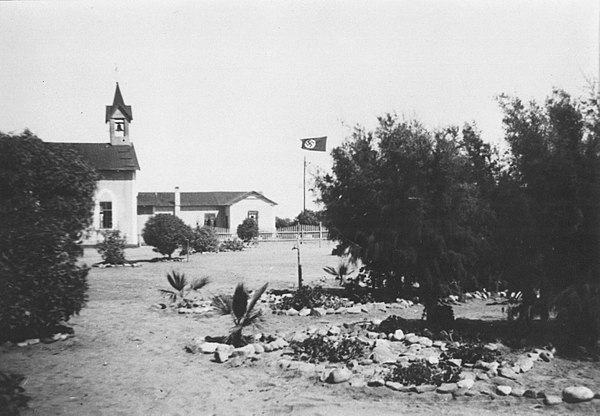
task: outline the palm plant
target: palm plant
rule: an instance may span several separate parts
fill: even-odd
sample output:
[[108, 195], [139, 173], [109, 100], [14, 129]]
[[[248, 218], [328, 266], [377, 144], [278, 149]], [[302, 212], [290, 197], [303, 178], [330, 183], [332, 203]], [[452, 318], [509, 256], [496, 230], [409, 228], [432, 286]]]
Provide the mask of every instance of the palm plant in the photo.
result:
[[257, 325], [262, 316], [262, 309], [254, 310], [256, 304], [267, 289], [268, 283], [265, 284], [253, 293], [250, 298], [242, 282], [237, 284], [233, 296], [223, 295], [218, 295], [213, 298], [213, 306], [223, 315], [231, 314], [234, 325], [225, 342], [239, 348], [247, 343], [241, 334], [244, 328], [251, 325]]
[[329, 266], [324, 267], [323, 270], [327, 273], [335, 277], [336, 280], [339, 280], [341, 285], [343, 286], [347, 283], [346, 280], [347, 276], [353, 273], [356, 270], [351, 268], [349, 261], [341, 260], [337, 267]]
[[187, 296], [190, 292], [199, 290], [208, 284], [211, 280], [207, 277], [203, 277], [196, 279], [189, 283], [186, 278], [184, 273], [180, 273], [176, 271], [167, 274], [167, 279], [169, 283], [174, 290], [170, 290], [160, 289], [161, 292], [169, 297], [172, 303], [176, 303], [178, 307], [185, 306], [189, 306], [190, 302]]

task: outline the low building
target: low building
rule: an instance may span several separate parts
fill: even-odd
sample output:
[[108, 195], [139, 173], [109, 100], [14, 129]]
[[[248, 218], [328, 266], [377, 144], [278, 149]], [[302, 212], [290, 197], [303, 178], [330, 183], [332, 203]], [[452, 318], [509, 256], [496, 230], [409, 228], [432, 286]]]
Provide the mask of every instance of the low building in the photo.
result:
[[157, 214], [166, 213], [178, 216], [187, 224], [193, 227], [207, 225], [231, 230], [234, 234], [238, 226], [247, 218], [253, 218], [258, 224], [259, 232], [275, 233], [275, 219], [274, 208], [277, 204], [259, 192], [254, 191], [242, 192], [180, 192], [177, 187], [174, 192], [139, 192], [137, 200], [138, 231], [140, 235], [147, 220]]

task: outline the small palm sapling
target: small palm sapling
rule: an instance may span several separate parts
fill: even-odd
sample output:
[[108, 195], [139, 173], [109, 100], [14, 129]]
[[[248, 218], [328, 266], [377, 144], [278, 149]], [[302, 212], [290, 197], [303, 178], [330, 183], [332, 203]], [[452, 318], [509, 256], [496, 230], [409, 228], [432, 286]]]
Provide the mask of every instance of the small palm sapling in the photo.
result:
[[337, 280], [339, 280], [341, 285], [344, 286], [347, 284], [346, 278], [356, 270], [351, 268], [350, 263], [347, 261], [341, 260], [337, 267], [329, 266], [324, 267], [323, 270], [327, 273], [331, 275]]
[[244, 328], [252, 325], [256, 326], [262, 317], [262, 309], [254, 309], [258, 301], [267, 289], [268, 282], [254, 292], [250, 297], [243, 284], [239, 282], [235, 289], [233, 297], [224, 295], [218, 295], [213, 298], [213, 306], [223, 315], [231, 314], [233, 319], [234, 326], [226, 339], [226, 343], [238, 347], [246, 345], [247, 343], [242, 334]]
[[177, 307], [189, 307], [191, 304], [191, 300], [187, 297], [191, 292], [199, 290], [208, 284], [211, 280], [207, 277], [203, 277], [196, 279], [189, 283], [188, 282], [184, 274], [176, 271], [167, 274], [167, 279], [169, 283], [174, 290], [170, 290], [160, 289], [160, 291], [168, 296], [172, 303], [176, 304]]

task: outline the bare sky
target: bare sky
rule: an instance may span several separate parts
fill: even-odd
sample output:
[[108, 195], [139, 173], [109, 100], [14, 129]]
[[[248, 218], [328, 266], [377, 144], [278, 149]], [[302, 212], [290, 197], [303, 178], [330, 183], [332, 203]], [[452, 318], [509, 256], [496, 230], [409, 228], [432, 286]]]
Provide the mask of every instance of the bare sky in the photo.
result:
[[[182, 191], [257, 190], [279, 203], [277, 216], [294, 217], [302, 208], [302, 178], [303, 156], [310, 162], [308, 174], [331, 167], [330, 149], [343, 141], [357, 124], [373, 129], [377, 117], [389, 112], [419, 119], [429, 128], [475, 121], [486, 141], [497, 142], [502, 138], [501, 115], [494, 97], [503, 92], [541, 101], [557, 86], [576, 96], [585, 94], [586, 79], [598, 77], [600, 10], [596, 0], [565, 1], [333, 1], [315, 1], [286, 1], [0, 2], [0, 131], [17, 133], [27, 127], [45, 141], [95, 142], [108, 141], [108, 127], [104, 123], [104, 106], [111, 104], [117, 79], [126, 103], [134, 109], [131, 133], [142, 169], [138, 176], [139, 191], [168, 191], [179, 185]], [[299, 138], [328, 135], [328, 153], [301, 151]]]

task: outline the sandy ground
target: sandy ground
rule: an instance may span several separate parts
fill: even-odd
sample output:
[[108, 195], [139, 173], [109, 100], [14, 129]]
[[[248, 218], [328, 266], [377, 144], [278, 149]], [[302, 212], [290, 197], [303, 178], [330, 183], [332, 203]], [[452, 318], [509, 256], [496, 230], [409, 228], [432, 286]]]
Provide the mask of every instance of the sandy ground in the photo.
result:
[[[26, 347], [0, 346], [0, 370], [22, 373], [27, 377], [26, 391], [32, 398], [30, 409], [23, 411], [23, 415], [275, 415], [286, 414], [311, 415], [374, 415], [411, 414], [464, 415], [600, 413], [600, 400], [576, 405], [562, 404], [553, 408], [540, 406], [541, 400], [482, 396], [454, 399], [450, 395], [397, 393], [384, 387], [377, 388], [331, 385], [281, 369], [275, 364], [282, 352], [263, 354], [260, 360], [237, 367], [212, 362], [209, 356], [185, 353], [184, 347], [192, 338], [226, 334], [231, 324], [229, 317], [186, 316], [154, 309], [150, 305], [164, 301], [158, 289], [168, 289], [166, 273], [175, 268], [190, 277], [210, 276], [213, 282], [200, 292], [204, 297], [232, 291], [237, 282], [243, 280], [251, 290], [266, 282], [273, 288], [286, 288], [296, 284], [296, 252], [291, 250], [293, 243], [266, 243], [240, 253], [198, 254], [191, 256], [189, 262], [173, 263], [145, 263], [139, 268], [92, 269], [89, 276], [90, 287], [88, 305], [70, 323], [75, 331], [75, 337], [51, 344], [38, 344]], [[557, 394], [567, 385], [582, 384], [600, 392], [600, 363], [571, 361], [558, 358], [550, 363], [538, 364], [527, 376], [527, 382], [537, 389]], [[325, 317], [293, 317], [268, 315], [261, 331], [268, 334], [302, 329], [312, 325], [340, 324], [362, 319], [354, 315], [329, 315]], [[337, 264], [337, 259], [329, 254], [334, 245], [311, 243], [302, 245], [301, 257], [306, 281], [316, 284], [325, 277], [322, 267]], [[499, 307], [486, 306], [481, 302], [455, 308], [456, 314], [463, 317], [500, 316]], [[128, 259], [149, 259], [155, 256], [148, 247], [128, 250]], [[101, 259], [94, 250], [86, 250], [85, 260], [89, 265]], [[418, 318], [422, 310], [417, 307], [402, 312], [403, 317]], [[378, 312], [361, 318], [385, 317], [386, 313]]]

